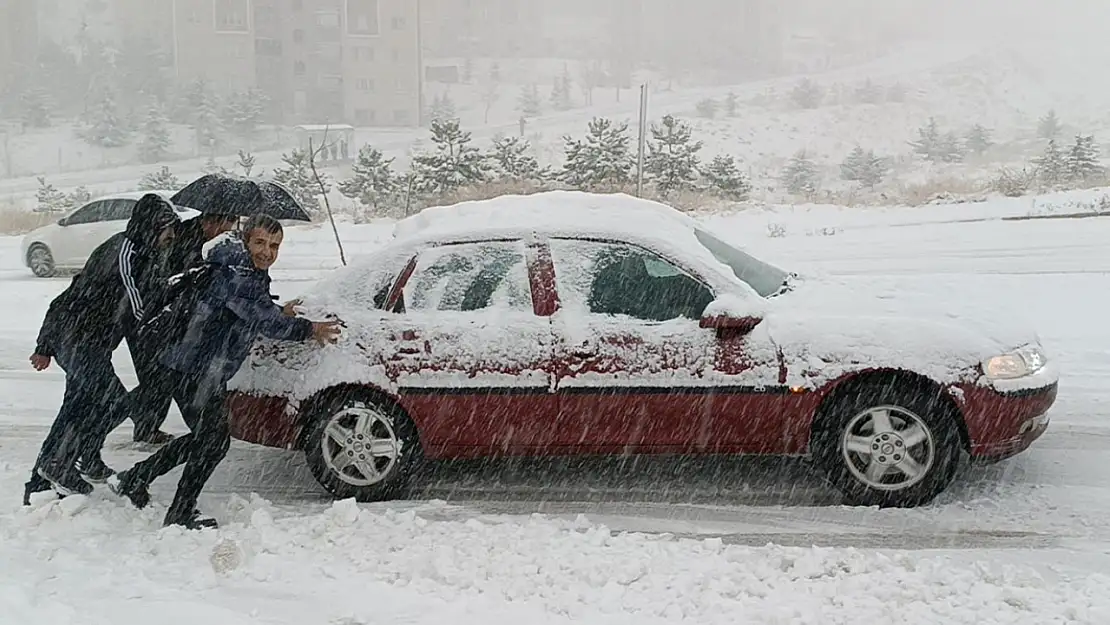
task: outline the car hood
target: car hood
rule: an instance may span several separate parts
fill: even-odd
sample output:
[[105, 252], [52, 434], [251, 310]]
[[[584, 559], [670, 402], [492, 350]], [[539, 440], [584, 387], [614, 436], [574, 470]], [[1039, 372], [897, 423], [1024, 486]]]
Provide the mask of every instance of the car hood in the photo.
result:
[[783, 353], [792, 376], [796, 372], [807, 380], [835, 376], [863, 368], [894, 368], [910, 370], [943, 382], [970, 381], [979, 377], [978, 368], [983, 360], [1031, 343], [1040, 343], [1036, 333], [1015, 324], [983, 319], [938, 302], [904, 293], [874, 291], [836, 278], [808, 276], [798, 280], [791, 291], [772, 300], [773, 304], [766, 318], [764, 330]]

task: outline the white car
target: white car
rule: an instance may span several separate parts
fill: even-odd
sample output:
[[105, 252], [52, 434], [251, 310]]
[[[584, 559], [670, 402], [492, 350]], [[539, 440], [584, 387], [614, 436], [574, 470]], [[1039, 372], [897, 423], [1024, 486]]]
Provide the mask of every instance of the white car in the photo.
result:
[[[138, 200], [148, 191], [115, 194], [97, 198], [76, 209], [54, 223], [35, 230], [24, 237], [21, 248], [21, 256], [26, 266], [38, 277], [51, 277], [62, 271], [80, 270], [96, 247], [115, 234], [124, 230]], [[198, 216], [198, 212], [179, 205], [176, 209], [183, 220]], [[172, 191], [153, 191], [168, 200], [176, 192]]]

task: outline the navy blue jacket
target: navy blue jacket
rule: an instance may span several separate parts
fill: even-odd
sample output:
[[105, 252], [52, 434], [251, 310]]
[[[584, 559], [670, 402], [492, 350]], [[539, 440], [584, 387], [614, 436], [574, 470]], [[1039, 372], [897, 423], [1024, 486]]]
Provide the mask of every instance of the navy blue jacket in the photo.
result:
[[243, 243], [236, 233], [227, 233], [212, 241], [206, 252], [206, 262], [214, 266], [214, 273], [211, 281], [198, 303], [181, 341], [164, 352], [161, 359], [164, 366], [212, 385], [222, 385], [232, 378], [246, 360], [253, 342], [260, 336], [279, 340], [302, 341], [311, 338], [313, 330], [312, 323], [306, 319], [285, 316], [270, 295], [270, 279], [267, 272], [255, 268]]

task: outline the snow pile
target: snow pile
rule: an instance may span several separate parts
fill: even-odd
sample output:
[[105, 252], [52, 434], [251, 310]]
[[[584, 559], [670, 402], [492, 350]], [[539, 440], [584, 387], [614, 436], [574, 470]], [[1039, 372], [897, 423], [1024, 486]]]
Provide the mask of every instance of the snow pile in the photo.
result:
[[[1042, 575], [1027, 567], [973, 563], [910, 552], [882, 553], [843, 549], [728, 546], [721, 539], [693, 540], [660, 535], [613, 532], [582, 517], [573, 522], [544, 519], [429, 521], [437, 505], [402, 512], [386, 507], [360, 508], [352, 500], [336, 502], [320, 514], [283, 516], [262, 499], [231, 501], [237, 520], [217, 532], [190, 533], [174, 528], [158, 531], [155, 512], [135, 512], [116, 502], [92, 501], [76, 512], [61, 510], [73, 503], [49, 503], [32, 510], [3, 513], [0, 553], [7, 564], [0, 572], [7, 616], [15, 622], [129, 622], [148, 619], [155, 605], [168, 623], [202, 615], [220, 623], [257, 622], [373, 622], [404, 607], [413, 611], [405, 622], [430, 623], [450, 605], [468, 622], [697, 623], [703, 625], [745, 623], [1001, 623], [1106, 622], [1110, 617], [1110, 579], [1100, 575], [1077, 579]], [[486, 620], [514, 611], [518, 621]]]

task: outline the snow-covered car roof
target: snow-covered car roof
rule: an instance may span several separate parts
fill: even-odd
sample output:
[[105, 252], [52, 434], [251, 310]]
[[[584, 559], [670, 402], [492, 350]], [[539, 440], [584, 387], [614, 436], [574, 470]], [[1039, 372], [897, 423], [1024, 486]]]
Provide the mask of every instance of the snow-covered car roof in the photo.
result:
[[746, 285], [733, 278], [730, 269], [715, 258], [695, 235], [695, 231], [704, 228], [699, 222], [675, 209], [657, 202], [637, 198], [624, 194], [597, 194], [575, 191], [553, 191], [528, 195], [507, 195], [488, 200], [466, 202], [449, 206], [433, 207], [398, 222], [394, 229], [394, 245], [416, 246], [431, 243], [499, 238], [527, 238], [537, 236], [612, 239], [637, 244], [662, 254], [711, 281], [714, 288], [723, 288], [736, 294], [756, 297], [754, 292], [747, 292]]

